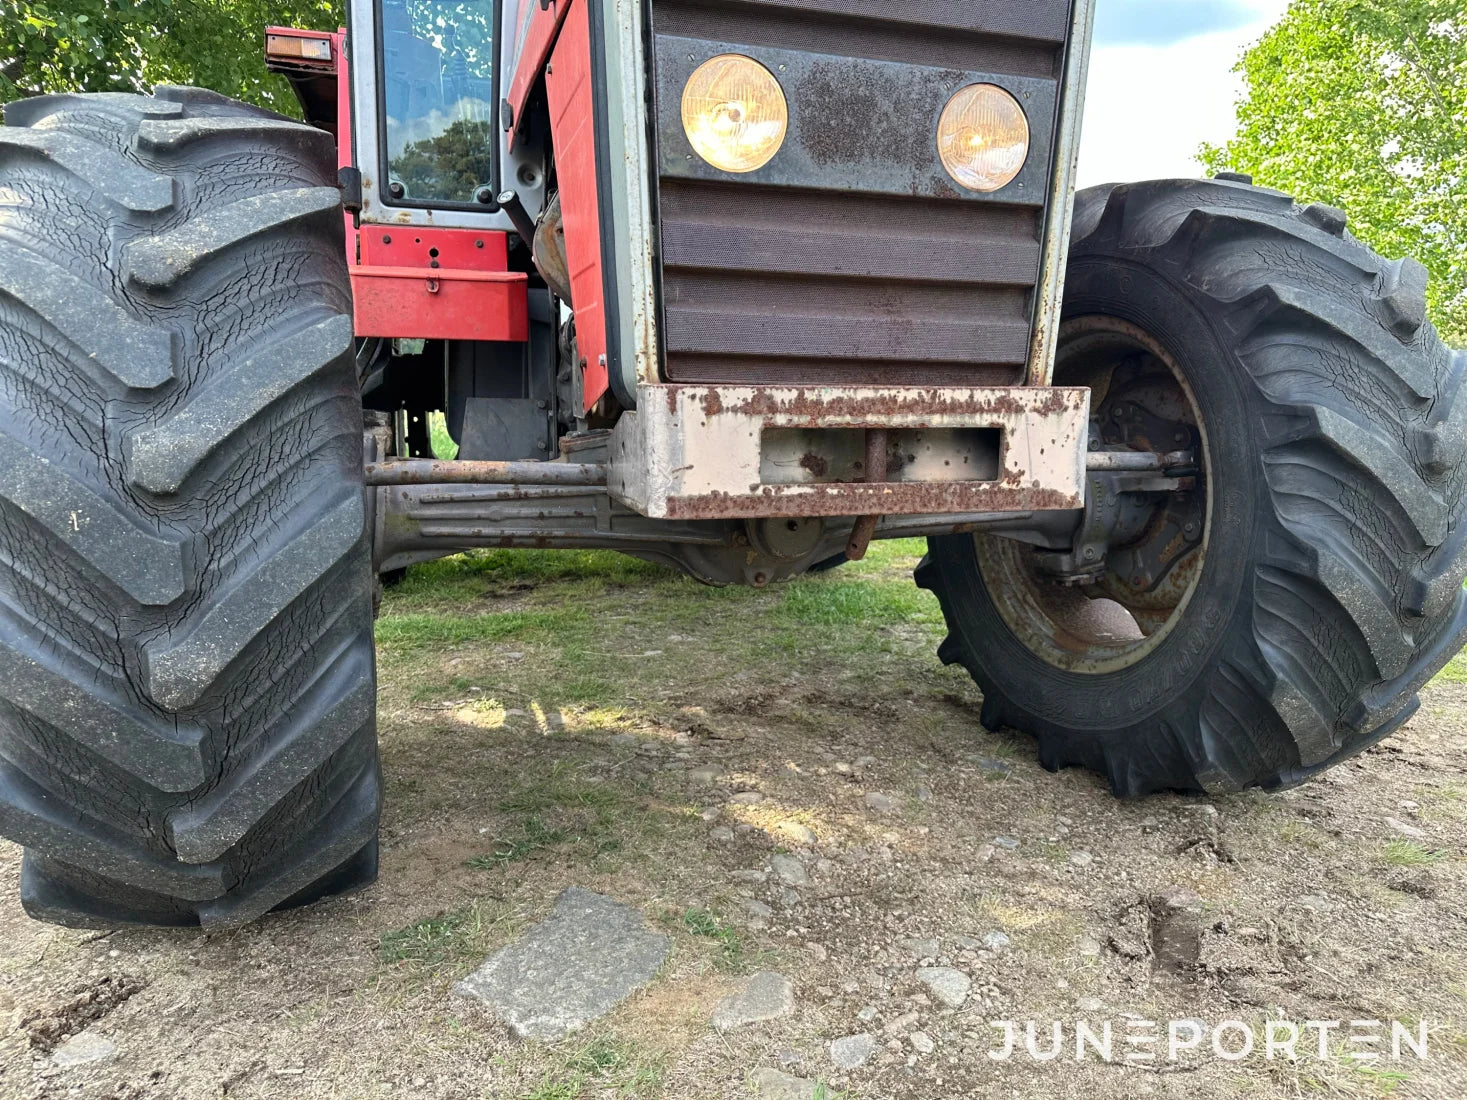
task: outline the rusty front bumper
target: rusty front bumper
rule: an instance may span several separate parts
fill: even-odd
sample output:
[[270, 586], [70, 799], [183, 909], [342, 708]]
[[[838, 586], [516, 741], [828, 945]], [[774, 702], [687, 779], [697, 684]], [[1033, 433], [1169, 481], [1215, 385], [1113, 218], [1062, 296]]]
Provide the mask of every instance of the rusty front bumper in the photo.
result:
[[[1083, 508], [1090, 391], [1082, 388], [953, 388], [761, 387], [645, 384], [639, 388], [637, 412], [624, 415], [614, 431], [608, 483], [613, 497], [651, 518], [706, 519], [1026, 512]], [[864, 477], [867, 432], [886, 432], [891, 456], [884, 479], [874, 483]]]

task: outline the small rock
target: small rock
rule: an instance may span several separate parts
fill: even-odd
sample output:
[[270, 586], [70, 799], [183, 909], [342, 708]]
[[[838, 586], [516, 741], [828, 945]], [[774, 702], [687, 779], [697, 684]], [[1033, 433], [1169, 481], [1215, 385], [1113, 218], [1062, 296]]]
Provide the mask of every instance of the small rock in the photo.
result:
[[718, 1032], [725, 1032], [752, 1024], [765, 1022], [790, 1016], [794, 1009], [793, 986], [787, 977], [774, 972], [767, 971], [754, 974], [741, 990], [723, 999], [714, 1010], [711, 1023]]
[[1194, 973], [1201, 957], [1201, 917], [1204, 907], [1203, 899], [1193, 891], [1179, 886], [1171, 886], [1149, 899], [1153, 970], [1185, 976]]
[[1009, 775], [1012, 771], [1012, 765], [1007, 761], [995, 757], [980, 755], [974, 755], [969, 758], [979, 769], [987, 773], [998, 775]]
[[863, 1033], [845, 1037], [832, 1041], [829, 1048], [832, 1061], [839, 1068], [846, 1071], [853, 1071], [862, 1067], [875, 1053], [877, 1049], [876, 1041], [870, 1034]]
[[1388, 817], [1384, 820], [1389, 827], [1401, 835], [1414, 839], [1426, 839], [1428, 835], [1424, 830], [1393, 817]]
[[734, 830], [727, 826], [718, 826], [710, 830], [709, 835], [710, 839], [719, 843], [731, 843], [735, 838]]
[[763, 870], [749, 869], [741, 869], [730, 872], [730, 878], [738, 882], [751, 885], [762, 885], [767, 881], [769, 872]]
[[854, 770], [851, 764], [844, 762], [837, 762], [832, 765], [832, 770], [837, 774], [845, 776], [850, 776]]
[[1103, 1011], [1105, 1006], [1103, 1001], [1099, 998], [1093, 997], [1082, 997], [1076, 1001], [1076, 1009], [1083, 1013], [1097, 1013]]
[[774, 914], [772, 909], [765, 903], [752, 899], [745, 899], [740, 903], [748, 915], [757, 920], [769, 920]]
[[918, 1031], [911, 1033], [908, 1037], [908, 1041], [916, 1052], [923, 1055], [931, 1054], [935, 1048], [935, 1042], [926, 1032]]
[[1078, 947], [1081, 957], [1096, 958], [1102, 954], [1103, 945], [1099, 939], [1093, 935], [1087, 933], [1080, 938]]
[[814, 831], [804, 824], [797, 822], [782, 822], [777, 826], [777, 830], [796, 844], [803, 847], [813, 847], [818, 843], [818, 839]]
[[938, 957], [941, 952], [941, 945], [937, 939], [923, 938], [904, 938], [896, 941], [897, 946], [919, 960]]
[[1093, 861], [1093, 855], [1086, 851], [1078, 850], [1073, 852], [1069, 856], [1069, 863], [1080, 868], [1088, 867]]
[[1296, 903], [1299, 907], [1309, 911], [1318, 913], [1327, 912], [1335, 908], [1335, 903], [1328, 896], [1318, 893], [1305, 895], [1297, 899]]
[[803, 899], [797, 890], [790, 888], [785, 888], [780, 892], [779, 899], [781, 905], [786, 909], [791, 909], [799, 907], [803, 903]]
[[857, 1012], [857, 1018], [863, 1023], [869, 1023], [877, 1018], [879, 1011], [875, 1005], [867, 1005]]
[[992, 860], [995, 855], [997, 850], [994, 845], [986, 843], [979, 846], [975, 854], [979, 862], [986, 863]]
[[805, 951], [813, 958], [818, 961], [823, 961], [827, 960], [829, 956], [829, 952], [824, 946], [818, 943], [810, 942], [805, 945]]
[[692, 782], [704, 785], [713, 785], [719, 780], [721, 772], [718, 768], [709, 765], [689, 770], [688, 777]]
[[110, 1059], [118, 1053], [118, 1049], [112, 1041], [91, 1031], [83, 1031], [69, 1039], [54, 1051], [52, 1058], [53, 1065], [59, 1068], [68, 1068], [96, 1063]]
[[950, 1008], [959, 1008], [966, 1002], [972, 985], [971, 977], [961, 971], [946, 967], [930, 967], [919, 969], [916, 974], [917, 980], [929, 989], [940, 1002]]
[[881, 1031], [884, 1036], [894, 1036], [904, 1034], [916, 1028], [920, 1021], [920, 1015], [916, 1012], [909, 1012], [888, 1022]]
[[1011, 945], [1011, 939], [1007, 934], [1000, 931], [992, 931], [982, 936], [982, 945], [987, 950], [997, 953], [1007, 950]]
[[993, 837], [990, 843], [995, 847], [1008, 851], [1014, 851], [1019, 848], [1020, 842], [1015, 838], [1004, 836]]
[[754, 1095], [762, 1100], [812, 1100], [816, 1093], [817, 1083], [813, 1081], [796, 1077], [769, 1067], [763, 1067], [754, 1071], [749, 1078], [749, 1085]]
[[772, 858], [771, 865], [776, 876], [788, 886], [797, 887], [807, 886], [809, 882], [808, 873], [803, 863], [796, 857], [780, 853]]
[[765, 797], [761, 792], [755, 791], [743, 791], [732, 795], [729, 801], [736, 804], [745, 805], [756, 805], [763, 802]]
[[896, 802], [890, 795], [880, 792], [867, 792], [864, 798], [865, 805], [875, 813], [890, 814], [896, 810]]
[[1219, 812], [1216, 806], [1210, 803], [1195, 802], [1193, 803], [1185, 803], [1180, 807], [1181, 811], [1196, 813], [1206, 817], [1215, 817], [1219, 816]]

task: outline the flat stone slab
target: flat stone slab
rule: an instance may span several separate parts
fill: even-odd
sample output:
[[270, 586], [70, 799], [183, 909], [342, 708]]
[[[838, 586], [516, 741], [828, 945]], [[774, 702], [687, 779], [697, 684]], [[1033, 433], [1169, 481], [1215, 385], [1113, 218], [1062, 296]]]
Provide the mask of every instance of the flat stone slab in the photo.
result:
[[56, 1049], [52, 1057], [53, 1064], [60, 1068], [69, 1068], [108, 1060], [117, 1054], [117, 1047], [111, 1040], [90, 1031], [84, 1031], [72, 1037]]
[[813, 1100], [817, 1087], [817, 1082], [796, 1077], [768, 1067], [763, 1067], [756, 1070], [750, 1075], [749, 1084], [754, 1094], [762, 1100]]
[[453, 987], [456, 994], [484, 1002], [520, 1038], [551, 1042], [560, 1040], [602, 1016], [656, 976], [671, 946], [668, 936], [650, 931], [639, 911], [580, 887], [569, 887], [558, 897], [551, 916], [520, 939], [491, 956], [482, 967]]
[[741, 990], [723, 999], [715, 1009], [712, 1018], [713, 1027], [721, 1033], [748, 1025], [779, 1019], [790, 1015], [794, 1008], [793, 988], [789, 979], [778, 973], [765, 971], [755, 974]]

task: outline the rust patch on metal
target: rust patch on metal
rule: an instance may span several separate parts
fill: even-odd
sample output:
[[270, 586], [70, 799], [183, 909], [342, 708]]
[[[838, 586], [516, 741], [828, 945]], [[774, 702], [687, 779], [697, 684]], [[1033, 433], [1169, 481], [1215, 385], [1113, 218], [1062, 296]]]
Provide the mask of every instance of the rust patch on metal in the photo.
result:
[[1082, 509], [1083, 498], [1052, 489], [1010, 489], [995, 483], [949, 483], [865, 483], [784, 487], [764, 486], [758, 494], [739, 495], [715, 492], [698, 496], [668, 497], [667, 518], [685, 520], [771, 517], [775, 516], [810, 517], [935, 514], [977, 512], [1022, 512]]
[[704, 395], [702, 406], [704, 414], [711, 418], [716, 417], [724, 411], [720, 392], [717, 388], [709, 388]]
[[808, 452], [801, 457], [799, 465], [817, 478], [823, 478], [828, 475], [829, 464], [825, 457], [813, 452]]
[[[948, 389], [922, 389], [868, 396], [839, 395], [826, 398], [818, 390], [798, 389], [788, 398], [778, 396], [767, 387], [755, 387], [752, 396], [731, 407], [704, 398], [705, 412], [713, 404], [711, 415], [726, 411], [741, 416], [795, 418], [816, 426], [826, 419], [870, 419], [876, 427], [885, 418], [901, 416], [959, 417], [1053, 415], [1074, 409], [1089, 396], [1086, 390], [1070, 388], [1008, 388], [983, 390], [980, 395], [954, 393]], [[926, 424], [903, 424], [913, 428]]]

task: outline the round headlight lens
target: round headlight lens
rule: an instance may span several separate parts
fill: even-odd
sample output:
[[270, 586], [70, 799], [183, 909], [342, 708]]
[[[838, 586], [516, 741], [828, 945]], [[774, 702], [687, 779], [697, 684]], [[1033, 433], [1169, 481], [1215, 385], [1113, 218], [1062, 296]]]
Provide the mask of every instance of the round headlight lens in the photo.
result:
[[788, 103], [779, 82], [767, 68], [749, 57], [727, 53], [708, 60], [693, 73], [684, 90], [681, 107], [682, 120], [687, 138], [698, 155], [721, 171], [746, 174], [764, 166], [776, 155], [785, 140], [789, 119]]
[[1018, 102], [1010, 93], [992, 84], [975, 84], [963, 88], [952, 97], [942, 114], [938, 130], [938, 147], [941, 160], [953, 179], [967, 189], [985, 193], [998, 191], [1013, 181], [1023, 169], [1030, 149], [1030, 132], [1026, 115]]

